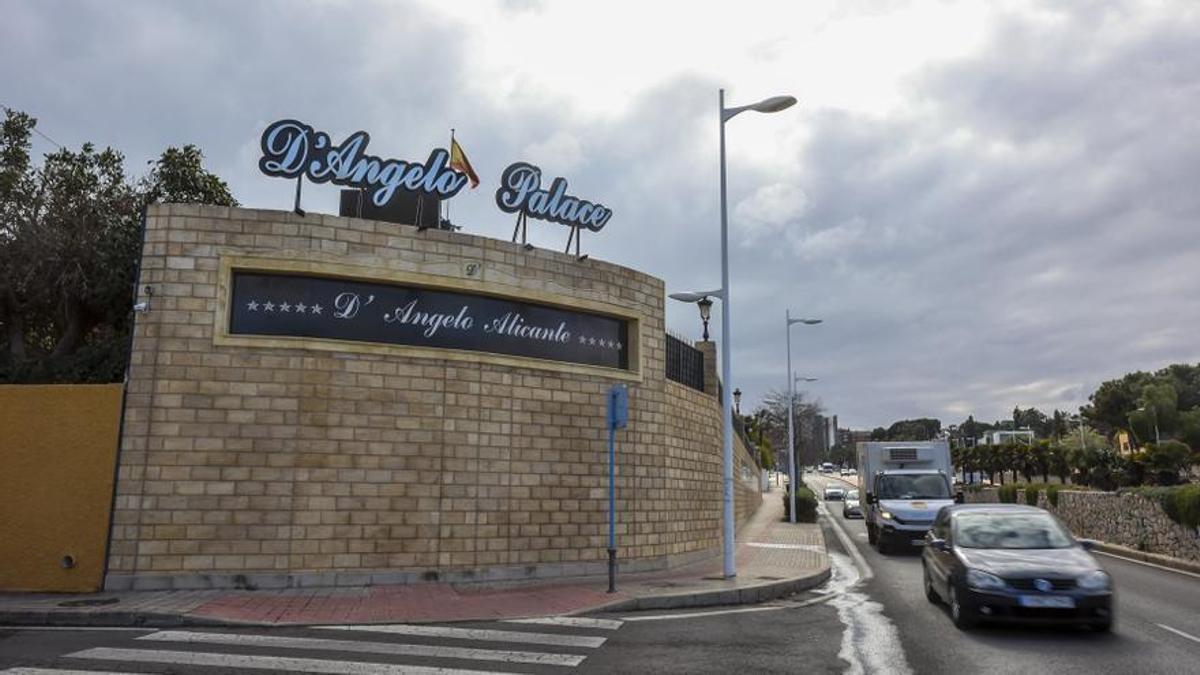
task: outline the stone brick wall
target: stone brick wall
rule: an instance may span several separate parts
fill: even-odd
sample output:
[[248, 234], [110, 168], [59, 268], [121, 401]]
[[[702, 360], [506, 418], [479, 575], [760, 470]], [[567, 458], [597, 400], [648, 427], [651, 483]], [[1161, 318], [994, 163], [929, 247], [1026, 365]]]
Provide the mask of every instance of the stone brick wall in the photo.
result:
[[[1200, 532], [1174, 522], [1166, 514], [1158, 502], [1137, 495], [1106, 492], [1065, 490], [1058, 492], [1058, 506], [1051, 506], [1044, 491], [1038, 495], [1038, 506], [1053, 512], [1077, 536], [1146, 552], [1187, 560], [1200, 562]], [[998, 492], [995, 488], [968, 494], [967, 502], [998, 503]], [[1025, 504], [1024, 490], [1018, 490], [1017, 503]]]
[[[604, 569], [607, 510], [604, 416], [605, 393], [615, 379], [588, 374], [409, 355], [401, 347], [373, 353], [253, 346], [227, 346], [214, 343], [221, 257], [249, 255], [446, 278], [465, 277], [465, 261], [481, 263], [478, 280], [511, 290], [618, 305], [641, 316], [641, 381], [630, 382], [630, 427], [618, 433], [618, 544], [625, 569], [650, 569], [713, 554], [720, 538], [720, 413], [713, 398], [666, 381], [664, 371], [663, 282], [634, 270], [480, 237], [355, 219], [254, 210], [172, 205], [150, 210], [140, 285], [152, 287], [151, 311], [137, 317], [107, 583], [108, 588], [178, 588], [505, 579], [599, 573]], [[739, 519], [751, 514], [758, 492], [739, 489]], [[754, 461], [743, 449], [739, 462]]]

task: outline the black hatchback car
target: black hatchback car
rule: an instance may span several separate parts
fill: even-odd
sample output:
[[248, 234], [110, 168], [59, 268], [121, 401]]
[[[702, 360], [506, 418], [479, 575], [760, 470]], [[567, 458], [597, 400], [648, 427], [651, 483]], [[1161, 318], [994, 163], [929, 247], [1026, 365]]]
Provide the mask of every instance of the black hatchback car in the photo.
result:
[[1084, 624], [1103, 632], [1111, 629], [1114, 619], [1113, 590], [1110, 578], [1088, 551], [1091, 542], [1077, 542], [1052, 514], [1040, 508], [1008, 504], [951, 505], [940, 510], [926, 538], [922, 556], [925, 595], [932, 602], [948, 602], [953, 623], [960, 629], [969, 629], [981, 621]]

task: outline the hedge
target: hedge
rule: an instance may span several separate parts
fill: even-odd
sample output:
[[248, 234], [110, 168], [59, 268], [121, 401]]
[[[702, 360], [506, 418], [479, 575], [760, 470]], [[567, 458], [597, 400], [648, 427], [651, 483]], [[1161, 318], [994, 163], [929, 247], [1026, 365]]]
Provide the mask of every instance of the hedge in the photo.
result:
[[1038, 499], [1041, 488], [1041, 486], [1037, 484], [1030, 484], [1025, 487], [1024, 494], [1026, 505], [1033, 506], [1038, 506]]
[[1052, 507], [1058, 507], [1058, 494], [1062, 486], [1057, 484], [1051, 484], [1046, 487], [1046, 495], [1048, 501]]
[[1018, 485], [1010, 483], [999, 487], [998, 492], [998, 498], [1001, 503], [1016, 503], [1017, 499], [1017, 493]]
[[[815, 494], [809, 489], [805, 487], [800, 487], [796, 492], [797, 518], [797, 522], [816, 522], [817, 518], [817, 506], [818, 502]], [[784, 519], [790, 521], [790, 501], [786, 489], [782, 496], [784, 511]]]
[[1136, 494], [1158, 502], [1171, 520], [1190, 528], [1200, 527], [1200, 485], [1193, 484], [1179, 486], [1163, 487], [1144, 487], [1123, 489], [1118, 492]]

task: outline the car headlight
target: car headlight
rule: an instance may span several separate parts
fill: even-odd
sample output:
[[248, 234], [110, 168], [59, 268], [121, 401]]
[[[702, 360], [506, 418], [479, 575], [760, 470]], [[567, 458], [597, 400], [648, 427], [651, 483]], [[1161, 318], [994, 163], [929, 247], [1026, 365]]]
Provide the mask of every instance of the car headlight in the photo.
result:
[[1105, 572], [1097, 570], [1088, 573], [1078, 578], [1077, 585], [1080, 589], [1093, 591], [1108, 589], [1110, 586], [1110, 578]]
[[1006, 584], [1002, 579], [992, 574], [973, 569], [967, 571], [966, 582], [969, 587], [982, 590], [1001, 590], [1005, 588]]
[[880, 512], [881, 519], [882, 518], [886, 520], [890, 520], [893, 519], [893, 514], [885, 510]]

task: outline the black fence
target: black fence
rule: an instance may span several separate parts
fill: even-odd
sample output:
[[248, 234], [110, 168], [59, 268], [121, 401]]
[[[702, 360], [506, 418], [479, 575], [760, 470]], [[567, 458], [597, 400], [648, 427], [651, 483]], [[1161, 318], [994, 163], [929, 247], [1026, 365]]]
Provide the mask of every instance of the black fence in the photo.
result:
[[700, 391], [704, 391], [704, 355], [701, 351], [668, 333], [666, 337], [666, 374], [668, 379]]

